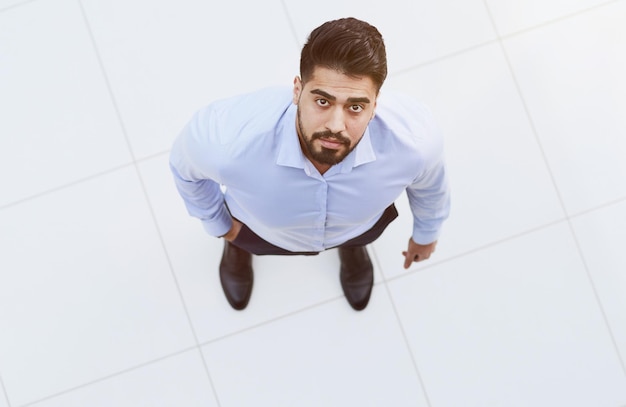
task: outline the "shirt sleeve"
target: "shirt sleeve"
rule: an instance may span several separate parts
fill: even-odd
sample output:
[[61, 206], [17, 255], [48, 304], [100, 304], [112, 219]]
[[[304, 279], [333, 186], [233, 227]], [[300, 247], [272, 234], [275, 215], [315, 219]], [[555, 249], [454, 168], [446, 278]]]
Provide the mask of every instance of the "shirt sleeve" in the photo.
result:
[[421, 106], [417, 111], [421, 111], [421, 127], [416, 129], [418, 142], [417, 151], [420, 156], [420, 161], [423, 165], [413, 182], [406, 190], [414, 221], [412, 239], [419, 244], [430, 244], [438, 239], [444, 221], [448, 218], [450, 210], [450, 190], [444, 157], [444, 146], [442, 133], [440, 128], [435, 121], [430, 111], [425, 106]]
[[176, 140], [170, 154], [170, 166], [178, 192], [181, 196], [190, 215], [201, 220], [205, 231], [212, 236], [223, 236], [229, 231], [232, 225], [232, 218], [225, 204], [223, 193], [218, 182], [219, 152], [219, 140], [216, 135], [211, 135], [210, 118], [199, 112], [183, 130]]
[[450, 211], [450, 190], [447, 177], [445, 164], [442, 158], [440, 160], [417, 179], [406, 190], [414, 220], [412, 237], [415, 242], [419, 244], [429, 244], [437, 240], [439, 236], [443, 222], [447, 219]]

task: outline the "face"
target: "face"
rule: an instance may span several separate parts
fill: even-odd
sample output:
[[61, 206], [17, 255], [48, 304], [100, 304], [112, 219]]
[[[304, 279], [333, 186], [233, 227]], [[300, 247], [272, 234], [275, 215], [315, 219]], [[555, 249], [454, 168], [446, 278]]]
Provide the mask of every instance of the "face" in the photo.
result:
[[295, 78], [293, 101], [298, 106], [297, 115], [297, 130], [303, 152], [308, 159], [322, 172], [343, 160], [356, 146], [361, 139], [369, 122], [373, 118], [376, 105], [377, 88], [370, 77], [352, 77], [335, 70], [321, 67], [317, 67], [312, 76], [306, 83], [302, 83], [299, 77]]

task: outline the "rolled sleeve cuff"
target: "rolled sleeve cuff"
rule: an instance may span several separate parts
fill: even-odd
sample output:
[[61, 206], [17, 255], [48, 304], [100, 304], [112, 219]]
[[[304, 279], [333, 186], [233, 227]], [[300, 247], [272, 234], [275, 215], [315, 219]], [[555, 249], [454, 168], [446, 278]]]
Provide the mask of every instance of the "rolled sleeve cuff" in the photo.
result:
[[415, 243], [422, 245], [427, 245], [436, 241], [439, 237], [440, 231], [438, 230], [434, 231], [430, 231], [418, 230], [414, 229], [413, 231], [412, 238]]
[[222, 207], [217, 215], [211, 219], [203, 219], [202, 222], [205, 231], [210, 235], [217, 237], [225, 236], [228, 232], [232, 226], [232, 217], [224, 205]]

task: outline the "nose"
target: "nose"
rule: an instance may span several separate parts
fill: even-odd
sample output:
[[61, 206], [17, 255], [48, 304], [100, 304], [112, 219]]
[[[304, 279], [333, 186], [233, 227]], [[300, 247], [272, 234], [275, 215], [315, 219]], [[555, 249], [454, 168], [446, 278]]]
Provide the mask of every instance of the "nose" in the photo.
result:
[[346, 127], [345, 126], [345, 121], [343, 109], [338, 106], [330, 110], [328, 119], [326, 123], [326, 128], [330, 131], [334, 133], [340, 133], [344, 131]]

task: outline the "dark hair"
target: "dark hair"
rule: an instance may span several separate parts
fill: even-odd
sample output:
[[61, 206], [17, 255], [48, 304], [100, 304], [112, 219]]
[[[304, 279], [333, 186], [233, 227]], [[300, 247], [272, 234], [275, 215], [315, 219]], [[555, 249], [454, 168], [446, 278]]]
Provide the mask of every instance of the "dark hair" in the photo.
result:
[[321, 66], [339, 71], [350, 76], [367, 76], [371, 78], [379, 91], [387, 75], [387, 66], [385, 46], [382, 36], [375, 27], [363, 21], [350, 17], [326, 22], [311, 32], [307, 42], [302, 49], [300, 63], [300, 74], [303, 82], [309, 80], [317, 66]]

